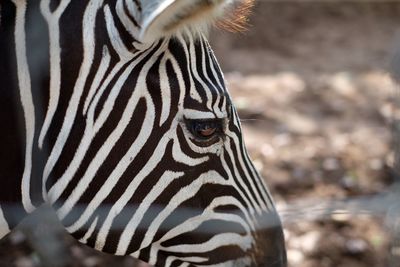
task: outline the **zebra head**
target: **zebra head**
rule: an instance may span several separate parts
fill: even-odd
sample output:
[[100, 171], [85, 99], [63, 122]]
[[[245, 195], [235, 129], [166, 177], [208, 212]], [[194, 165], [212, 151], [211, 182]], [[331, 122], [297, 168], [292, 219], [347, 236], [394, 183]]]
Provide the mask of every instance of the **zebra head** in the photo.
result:
[[[154, 1], [124, 0], [58, 1], [42, 0], [36, 9], [23, 1], [15, 1], [15, 20], [16, 62], [21, 100], [26, 132], [26, 146], [21, 198], [26, 211], [30, 212], [38, 205], [32, 184], [41, 184], [41, 198], [52, 205], [68, 231], [79, 240], [99, 250], [119, 255], [131, 255], [157, 266], [285, 266], [285, 255], [281, 225], [271, 197], [262, 179], [254, 168], [245, 148], [239, 119], [224, 82], [223, 75], [203, 32], [207, 19], [217, 16], [229, 1], [217, 0], [176, 0]], [[29, 53], [42, 49], [48, 54], [48, 63], [32, 68], [29, 61]], [[36, 40], [27, 28], [37, 24], [43, 37]], [[30, 23], [34, 16], [28, 14], [39, 14], [38, 24]]]

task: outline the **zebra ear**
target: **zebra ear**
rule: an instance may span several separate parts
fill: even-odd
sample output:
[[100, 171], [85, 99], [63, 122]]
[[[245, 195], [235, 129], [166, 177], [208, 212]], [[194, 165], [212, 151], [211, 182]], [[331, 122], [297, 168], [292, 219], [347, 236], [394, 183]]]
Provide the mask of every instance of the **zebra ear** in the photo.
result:
[[211, 22], [222, 14], [225, 6], [234, 0], [162, 0], [142, 0], [142, 20], [139, 38], [142, 42], [146, 42], [154, 40], [161, 37], [175, 33], [184, 27], [203, 27]]

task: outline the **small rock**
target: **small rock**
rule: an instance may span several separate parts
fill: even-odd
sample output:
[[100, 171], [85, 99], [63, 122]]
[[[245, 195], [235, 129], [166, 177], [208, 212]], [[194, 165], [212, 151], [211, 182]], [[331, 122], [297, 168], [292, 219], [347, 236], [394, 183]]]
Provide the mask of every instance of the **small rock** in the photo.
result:
[[393, 168], [395, 165], [395, 154], [392, 152], [390, 153], [386, 156], [385, 162], [386, 161], [385, 163], [388, 167]]
[[275, 151], [273, 147], [269, 144], [268, 143], [264, 143], [261, 147], [261, 154], [265, 157], [271, 157], [275, 155]]
[[348, 72], [340, 72], [332, 77], [330, 81], [330, 84], [334, 91], [335, 91], [339, 94], [346, 97], [356, 97], [357, 87], [356, 89], [355, 84], [352, 75]]
[[333, 221], [338, 222], [344, 222], [349, 221], [351, 217], [348, 211], [346, 210], [335, 210], [334, 213], [332, 213], [331, 217]]
[[362, 239], [360, 239], [356, 238], [358, 239], [354, 239], [348, 240], [345, 244], [346, 250], [351, 254], [355, 255], [364, 253], [367, 250], [368, 246], [367, 242]]
[[311, 231], [307, 233], [298, 237], [293, 237], [290, 241], [290, 247], [297, 249], [303, 252], [304, 253], [310, 253], [315, 250], [318, 242], [319, 242], [321, 234], [317, 231]]
[[285, 229], [283, 230], [284, 234], [284, 237], [286, 242], [291, 239], [292, 234], [289, 230]]
[[290, 264], [290, 265], [295, 266], [301, 263], [304, 259], [305, 258], [303, 253], [301, 251], [292, 249], [288, 249], [287, 252], [287, 257]]
[[290, 135], [286, 133], [284, 133], [274, 136], [272, 142], [278, 147], [280, 147], [288, 145], [292, 142], [292, 139]]
[[354, 176], [349, 175], [345, 175], [345, 176], [341, 178], [341, 185], [346, 189], [352, 189], [356, 188], [357, 184], [357, 182]]
[[297, 179], [299, 180], [303, 180], [304, 179], [306, 175], [306, 171], [305, 170], [301, 168], [295, 167], [293, 171], [292, 172], [292, 176]]
[[303, 251], [303, 252], [307, 253], [311, 253], [311, 252], [316, 250], [318, 242], [319, 242], [321, 235], [321, 233], [317, 231], [312, 231], [302, 236], [301, 239], [302, 242], [301, 247]]
[[324, 169], [330, 171], [337, 170], [339, 167], [339, 163], [337, 159], [335, 158], [326, 158], [323, 162], [322, 166], [323, 166]]
[[373, 170], [381, 170], [383, 167], [383, 163], [381, 159], [380, 159], [374, 158], [376, 159], [371, 159], [369, 162], [369, 167]]

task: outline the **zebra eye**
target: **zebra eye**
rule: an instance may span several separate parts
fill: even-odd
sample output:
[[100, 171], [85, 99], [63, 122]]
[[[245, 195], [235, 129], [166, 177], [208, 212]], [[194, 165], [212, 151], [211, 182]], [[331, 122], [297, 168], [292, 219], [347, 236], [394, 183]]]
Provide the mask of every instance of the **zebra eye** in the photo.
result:
[[189, 130], [193, 135], [195, 137], [201, 140], [209, 140], [218, 135], [222, 134], [223, 130], [223, 121], [220, 119], [208, 119], [206, 120], [187, 120], [187, 125]]

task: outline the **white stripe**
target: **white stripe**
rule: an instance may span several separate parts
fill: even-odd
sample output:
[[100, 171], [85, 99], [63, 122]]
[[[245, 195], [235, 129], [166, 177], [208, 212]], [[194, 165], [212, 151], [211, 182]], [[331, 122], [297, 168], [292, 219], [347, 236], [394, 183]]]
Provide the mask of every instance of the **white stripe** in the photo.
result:
[[60, 94], [61, 72], [61, 54], [60, 39], [59, 20], [62, 14], [71, 1], [69, 0], [63, 0], [59, 5], [56, 10], [52, 13], [50, 10], [50, 0], [43, 0], [40, 4], [40, 8], [43, 16], [47, 22], [48, 27], [49, 31], [49, 37], [50, 71], [50, 79], [49, 102], [47, 112], [45, 118], [39, 137], [39, 147], [42, 148], [45, 137], [52, 121], [57, 108], [58, 103]]
[[[168, 256], [165, 262], [165, 263], [164, 267], [170, 267], [172, 263], [176, 260], [185, 261], [185, 262], [194, 263], [200, 263], [204, 262], [208, 260], [208, 258], [202, 257], [184, 257]], [[157, 259], [153, 256], [152, 258], [153, 246], [152, 249], [150, 253], [151, 256], [150, 257], [149, 264], [153, 265], [155, 264]]]
[[83, 31], [82, 32], [84, 57], [79, 71], [79, 75], [74, 87], [72, 95], [66, 112], [67, 116], [65, 117], [60, 131], [57, 137], [57, 139], [48, 159], [43, 172], [43, 179], [42, 190], [44, 198], [47, 199], [47, 195], [45, 186], [50, 174], [59, 158], [68, 138], [75, 119], [83, 90], [93, 62], [95, 41], [94, 34], [97, 10], [102, 6], [102, 0], [92, 0], [88, 5], [85, 12], [82, 23], [83, 27]]
[[[222, 85], [220, 81], [218, 78], [217, 72], [221, 75], [223, 79], [223, 73], [220, 68], [216, 60], [215, 59], [214, 53], [211, 47], [208, 42], [205, 41], [206, 47], [207, 45], [209, 58], [210, 59], [209, 66], [211, 69], [213, 74], [216, 79], [215, 79], [217, 82], [220, 89], [221, 87], [221, 91], [224, 87], [223, 84]], [[214, 67], [214, 62], [217, 66], [218, 68], [216, 71]]]
[[253, 176], [256, 181], [258, 187], [262, 193], [263, 200], [267, 203], [267, 206], [268, 210], [273, 210], [275, 205], [274, 204], [272, 199], [272, 195], [271, 195], [267, 186], [262, 178], [258, 173], [253, 164], [247, 152], [247, 150], [243, 141], [242, 144], [242, 148], [244, 152], [244, 161], [247, 161], [248, 165], [250, 166], [251, 172]]
[[79, 241], [82, 243], [86, 244], [88, 239], [90, 238], [94, 231], [98, 221], [98, 215], [93, 221], [90, 226], [86, 233], [85, 234]]
[[130, 15], [134, 18], [137, 23], [140, 23], [141, 21], [141, 12], [139, 10], [136, 2], [131, 0], [125, 0], [124, 2], [127, 7], [128, 10]]
[[[102, 248], [101, 244], [106, 238], [111, 227], [111, 225], [114, 219], [122, 210], [126, 205], [136, 191], [139, 186], [148, 176], [151, 171], [160, 163], [163, 156], [164, 156], [165, 150], [167, 144], [167, 140], [171, 139], [170, 133], [167, 133], [160, 141], [158, 146], [155, 150], [152, 156], [149, 160], [147, 164], [143, 167], [137, 176], [135, 176], [131, 183], [128, 186], [116, 203], [113, 206], [102, 226], [98, 234], [96, 242], [96, 249], [101, 250]], [[137, 155], [137, 153], [130, 153], [131, 156]]]
[[82, 115], [86, 115], [90, 102], [91, 102], [96, 91], [100, 86], [101, 81], [102, 81], [107, 70], [109, 66], [110, 62], [111, 59], [110, 54], [106, 45], [103, 46], [102, 58], [91, 86], [87, 96], [85, 102]]
[[[190, 68], [193, 73], [193, 75], [198, 82], [200, 83], [203, 88], [199, 88], [199, 90], [206, 93], [206, 96], [207, 102], [205, 103], [207, 108], [211, 111], [212, 109], [211, 102], [212, 104], [212, 95], [209, 90], [214, 90], [214, 88], [209, 88], [207, 84], [201, 79], [197, 70], [197, 57], [195, 49], [194, 42], [192, 35], [188, 35], [189, 41], [189, 49], [188, 53], [191, 55], [190, 62], [188, 62], [188, 66], [190, 63]], [[183, 45], [185, 44], [185, 40], [181, 39]], [[203, 41], [203, 39], [199, 39], [199, 43]], [[204, 53], [203, 55], [202, 53], [202, 60], [205, 56]], [[192, 75], [189, 76], [192, 77]]]
[[167, 171], [161, 177], [151, 190], [142, 201], [135, 213], [126, 225], [124, 230], [121, 235], [115, 255], [124, 255], [126, 251], [125, 247], [131, 243], [131, 239], [135, 232], [144, 215], [151, 205], [162, 192], [167, 188], [170, 183], [176, 179], [180, 178], [184, 173], [180, 172], [176, 173], [175, 172]]
[[[131, 58], [133, 53], [128, 50], [125, 46], [119, 34], [119, 32], [114, 23], [113, 17], [111, 13], [110, 9], [108, 5], [107, 4], [104, 8], [104, 12], [106, 24], [107, 31], [109, 36], [109, 38], [114, 49], [117, 53], [121, 59], [127, 59]], [[123, 1], [119, 0], [118, 3], [123, 3], [121, 2]]]
[[[204, 51], [204, 47], [205, 45], [203, 41], [201, 45], [202, 60], [202, 64], [203, 74], [206, 79], [210, 85], [211, 84], [213, 86], [213, 90], [216, 90], [216, 85], [213, 83], [208, 75], [207, 71], [208, 67], [206, 64], [206, 58], [208, 54], [208, 51]], [[212, 102], [212, 98], [210, 96], [207, 101], [207, 107], [212, 108], [211, 106]]]
[[[61, 218], [65, 217], [84, 192], [94, 177], [98, 169], [107, 157], [113, 146], [119, 139], [125, 130], [132, 118], [133, 113], [139, 100], [141, 95], [144, 95], [147, 108], [142, 129], [138, 136], [125, 155], [121, 159], [116, 167], [110, 175], [99, 191], [89, 204], [85, 211], [77, 222], [67, 228], [71, 233], [83, 225], [86, 219], [101, 203], [108, 195], [130, 164], [137, 156], [150, 135], [153, 128], [155, 112], [153, 103], [150, 96], [144, 92], [146, 89], [146, 74], [154, 62], [151, 60], [146, 63], [139, 76], [136, 87], [132, 89], [133, 92], [126, 106], [123, 114], [118, 124], [115, 129], [110, 135], [98, 152], [90, 164], [85, 174], [79, 182], [76, 188], [58, 212], [58, 214]], [[134, 182], [141, 181], [136, 176]], [[128, 68], [125, 72], [129, 74], [131, 70]], [[161, 157], [162, 153], [162, 150], [158, 152]], [[103, 110], [99, 116], [102, 117]], [[118, 201], [113, 207], [117, 205]], [[120, 197], [123, 198], [124, 194]], [[152, 59], [157, 58], [157, 56]]]
[[[186, 59], [187, 63], [186, 65], [186, 69], [183, 71], [189, 74], [188, 77], [190, 81], [190, 86], [189, 90], [190, 94], [190, 97], [200, 103], [202, 102], [202, 99], [200, 95], [195, 86], [196, 86], [190, 71], [190, 60], [193, 60], [193, 57], [195, 57], [195, 55], [191, 55], [189, 51], [188, 50], [187, 43], [181, 33], [180, 35], [179, 33], [178, 37], [185, 54]], [[190, 37], [190, 34], [186, 34], [189, 35]]]
[[[239, 216], [230, 214], [225, 214], [211, 213], [206, 216], [208, 217], [202, 217], [202, 215], [190, 218], [182, 224], [172, 229], [176, 231], [171, 231], [168, 233], [176, 232], [170, 235], [172, 239], [175, 236], [179, 236], [180, 234], [187, 233], [194, 230], [204, 222], [215, 219], [216, 220], [224, 220], [230, 222], [236, 222], [248, 229], [248, 227], [244, 222]], [[170, 238], [161, 238], [163, 239], [156, 241], [158, 242], [153, 242], [151, 251], [150, 252], [150, 264], [155, 264], [151, 262], [155, 261], [155, 259], [159, 250], [166, 250], [161, 245], [162, 242]], [[246, 235], [239, 234], [246, 239], [246, 244], [249, 239], [250, 240], [254, 241], [252, 236], [250, 232], [247, 232]], [[215, 235], [222, 235], [217, 233], [224, 232], [219, 229], [215, 229]], [[233, 245], [237, 245], [240, 246], [245, 244], [237, 244], [233, 243]], [[233, 234], [231, 233], [225, 233], [228, 234]], [[247, 243], [245, 246], [248, 247]], [[230, 244], [225, 244], [228, 245]]]
[[[260, 207], [255, 200], [252, 194], [251, 193], [249, 188], [244, 181], [244, 179], [248, 176], [242, 177], [240, 174], [237, 167], [235, 166], [236, 162], [233, 162], [232, 167], [233, 165], [233, 171], [236, 178], [243, 189], [245, 194], [245, 198], [249, 200], [251, 203], [251, 207], [255, 208], [258, 214], [262, 214], [262, 211]], [[228, 154], [230, 157], [232, 161], [236, 160], [235, 156], [233, 152], [230, 147], [231, 147], [231, 139], [233, 134], [228, 130], [226, 130], [226, 134], [231, 138], [227, 138], [226, 141], [225, 150]], [[237, 154], [238, 157], [240, 153], [238, 150]], [[235, 144], [235, 140], [232, 140], [232, 142], [234, 142]]]
[[[265, 199], [262, 199], [262, 198], [257, 190], [251, 175], [250, 174], [247, 168], [244, 163], [241, 151], [240, 143], [241, 143], [235, 133], [228, 130], [226, 130], [226, 132], [227, 136], [231, 137], [236, 148], [237, 160], [239, 160], [240, 167], [241, 167], [244, 173], [244, 177], [240, 177], [238, 172], [237, 169], [237, 162], [234, 166], [236, 175], [239, 175], [236, 177], [240, 180], [246, 179], [250, 185], [252, 191], [260, 204], [257, 204], [254, 199], [255, 198], [251, 197], [252, 200], [257, 207], [259, 207], [265, 211], [265, 210], [269, 210], [267, 206], [265, 204]], [[251, 193], [246, 191], [247, 195]], [[259, 211], [259, 214], [262, 214], [262, 211]]]
[[[132, 72], [139, 63], [139, 62], [143, 61], [145, 57], [153, 51], [150, 47], [146, 52], [142, 53], [137, 56], [137, 53], [132, 53], [130, 57], [122, 59], [115, 67], [105, 83], [100, 89], [96, 95], [91, 105], [89, 110], [88, 121], [89, 125], [93, 123], [94, 115], [95, 110], [98, 108], [98, 104], [100, 99], [103, 95], [107, 87], [111, 81], [111, 77], [113, 77], [117, 74], [117, 70], [121, 69], [123, 65], [130, 61], [133, 57], [138, 56], [134, 61], [129, 63], [129, 65], [118, 79], [112, 86], [111, 91], [108, 95], [106, 100], [94, 124], [94, 132], [98, 132], [112, 111], [114, 107], [115, 101], [122, 87], [126, 81], [132, 73]], [[136, 85], [132, 84], [132, 91], [134, 95], [135, 93], [137, 98], [144, 94], [145, 87], [141, 86], [143, 84], [138, 82], [141, 80], [139, 78]], [[144, 75], [148, 71], [143, 69], [139, 75]], [[136, 104], [137, 99], [132, 99], [133, 95], [132, 94], [130, 101], [135, 101]], [[132, 104], [134, 103], [130, 102], [126, 105]], [[127, 109], [131, 111], [131, 108]]]
[[[210, 171], [201, 175], [197, 178], [189, 185], [184, 187], [178, 192], [174, 196], [169, 202], [163, 210], [158, 214], [149, 227], [141, 244], [139, 249], [142, 249], [150, 245], [153, 241], [154, 236], [157, 232], [160, 226], [165, 219], [183, 202], [191, 198], [196, 195], [199, 190], [205, 185], [209, 183], [211, 184], [230, 185], [229, 181], [224, 178], [220, 176], [220, 174], [214, 171]], [[121, 251], [126, 251], [127, 247], [121, 247]]]
[[173, 159], [177, 162], [185, 164], [189, 166], [193, 167], [209, 160], [209, 156], [204, 156], [200, 158], [193, 158], [189, 156], [181, 150], [180, 143], [180, 142], [176, 134], [174, 137], [173, 143], [172, 154]]
[[[218, 65], [218, 69], [216, 71], [214, 67], [214, 61], [216, 65], [217, 63], [214, 54], [209, 44], [205, 41], [207, 46], [209, 47], [208, 53], [210, 62], [209, 64], [209, 68], [211, 69], [213, 76], [213, 80], [215, 84], [215, 80], [216, 81], [218, 85], [218, 89], [219, 89], [222, 91], [224, 91], [224, 85], [222, 84], [221, 83], [217, 73], [221, 74], [222, 78], [223, 76], [223, 74]], [[221, 94], [219, 93], [218, 93], [216, 101], [215, 100], [214, 105], [213, 107], [216, 112], [219, 110], [218, 103], [219, 103], [221, 98]], [[225, 109], [224, 108], [223, 111], [221, 112], [225, 112]], [[223, 97], [226, 98], [226, 96]], [[224, 107], [224, 106], [222, 107], [223, 109]]]
[[[111, 133], [87, 168], [85, 173], [74, 190], [57, 212], [60, 219], [63, 219], [73, 207], [83, 193], [87, 188], [95, 176], [97, 172], [107, 157], [117, 141], [118, 141], [125, 130], [131, 119], [136, 106], [140, 98], [140, 90], [134, 90], [130, 99], [118, 124], [112, 133]], [[56, 201], [65, 189], [77, 170], [98, 129], [102, 126], [106, 119], [108, 114], [112, 111], [113, 105], [109, 106], [105, 104], [94, 127], [95, 129], [86, 128], [84, 136], [73, 160], [65, 173], [52, 187], [49, 191], [49, 197], [52, 203]], [[114, 101], [119, 91], [134, 68], [134, 64], [131, 64], [120, 77], [110, 93], [111, 94]], [[94, 113], [94, 106], [90, 108], [89, 117], [92, 117]], [[107, 108], [107, 112], [103, 110]], [[108, 190], [111, 191], [112, 187]], [[107, 193], [103, 196], [106, 197]]]
[[171, 93], [172, 89], [170, 86], [166, 68], [166, 63], [168, 59], [165, 55], [160, 63], [159, 70], [161, 95], [162, 101], [161, 100], [162, 108], [159, 126], [163, 126], [162, 125], [167, 119], [170, 113], [171, 107]]
[[[233, 177], [232, 171], [229, 167], [225, 159], [224, 153], [221, 154], [221, 159], [222, 165], [224, 169], [228, 176], [228, 178], [231, 184], [231, 186], [233, 186], [239, 194], [241, 198], [245, 203], [249, 212], [252, 217], [252, 220], [250, 221], [254, 221], [256, 220], [255, 216], [255, 212], [254, 208], [251, 204], [247, 198], [247, 197], [243, 191], [239, 189], [237, 184]], [[225, 147], [228, 147], [228, 145], [225, 145]]]
[[[84, 134], [80, 143], [70, 164], [64, 173], [50, 189], [48, 194], [50, 202], [53, 203], [57, 200], [68, 185], [77, 171], [85, 155], [97, 133], [107, 118], [111, 110], [108, 108], [106, 113], [102, 110], [95, 123], [94, 120], [94, 114], [101, 96], [108, 84], [116, 74], [122, 67], [124, 63], [119, 62], [111, 72], [97, 93], [89, 107]], [[117, 127], [104, 143], [89, 166], [81, 180], [86, 179], [86, 183], [89, 183], [108, 155], [116, 141], [119, 139], [120, 134], [116, 135], [114, 132], [123, 130], [120, 125], [120, 128]], [[112, 92], [109, 94], [114, 96], [113, 99], [115, 100], [116, 96], [134, 67], [135, 63], [133, 61], [119, 78], [116, 85], [112, 88]], [[89, 171], [93, 176], [87, 176]], [[110, 106], [115, 106], [112, 102]]]
[[159, 250], [170, 252], [187, 253], [204, 253], [209, 252], [220, 247], [231, 245], [236, 245], [242, 249], [245, 253], [249, 249], [250, 249], [253, 243], [253, 240], [251, 236], [241, 236], [240, 234], [232, 233], [223, 233], [214, 236], [207, 241], [203, 243], [197, 244], [186, 244], [176, 245], [168, 247], [163, 247]]
[[213, 112], [203, 111], [187, 108], [185, 108], [183, 112], [184, 113], [184, 117], [194, 120], [199, 119], [215, 119], [219, 118], [221, 119], [226, 118], [226, 114], [224, 114], [225, 116], [218, 117], [217, 118]]
[[102, 0], [91, 0], [85, 11], [82, 23], [83, 27], [83, 32], [82, 32], [84, 56], [77, 80], [73, 89], [73, 93], [69, 102], [65, 117], [62, 126], [44, 169], [43, 174], [42, 190], [44, 198], [47, 199], [47, 195], [45, 185], [51, 172], [59, 158], [68, 138], [75, 119], [83, 90], [93, 62], [95, 42], [95, 27], [96, 15], [103, 2]]
[[176, 79], [177, 77], [179, 87], [178, 89], [180, 90], [179, 95], [178, 107], [179, 109], [177, 114], [178, 116], [182, 116], [183, 115], [182, 112], [183, 108], [184, 100], [186, 96], [185, 82], [184, 82], [182, 70], [180, 68], [178, 63], [169, 50], [165, 52], [166, 54], [168, 53], [170, 61], [172, 64], [173, 69], [175, 74]]
[[[125, 12], [125, 10], [123, 6], [123, 0], [118, 0], [116, 4], [116, 12], [119, 19], [122, 23], [126, 30], [136, 39], [139, 35], [140, 28], [139, 30], [132, 22], [128, 16]], [[135, 17], [135, 18], [140, 25], [141, 21], [141, 20]], [[129, 1], [127, 2], [131, 2], [133, 1]]]
[[27, 212], [32, 212], [35, 208], [32, 203], [30, 197], [30, 183], [32, 167], [32, 152], [34, 139], [35, 125], [35, 113], [31, 88], [31, 81], [27, 59], [26, 50], [25, 21], [26, 5], [26, 1], [13, 0], [14, 3], [17, 9], [16, 13], [15, 36], [18, 78], [20, 97], [24, 113], [26, 137], [25, 160], [25, 165], [21, 185], [22, 197], [22, 201], [24, 208]]
[[[214, 199], [201, 215], [190, 218], [181, 224], [171, 229], [158, 240], [155, 244], [160, 244], [165, 241], [171, 239], [184, 233], [192, 231], [198, 227], [202, 223], [207, 220], [214, 219], [224, 220], [232, 222], [236, 222], [242, 226], [245, 230], [247, 234], [250, 234], [251, 230], [254, 231], [256, 230], [250, 222], [250, 217], [246, 216], [246, 212], [243, 206], [237, 200], [230, 196], [222, 196]], [[224, 205], [236, 205], [238, 209], [242, 211], [245, 215], [247, 222], [243, 220], [240, 216], [235, 214], [219, 213], [215, 213], [213, 210], [217, 207]], [[249, 226], [253, 227], [250, 230]]]

